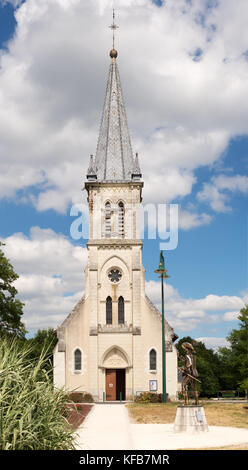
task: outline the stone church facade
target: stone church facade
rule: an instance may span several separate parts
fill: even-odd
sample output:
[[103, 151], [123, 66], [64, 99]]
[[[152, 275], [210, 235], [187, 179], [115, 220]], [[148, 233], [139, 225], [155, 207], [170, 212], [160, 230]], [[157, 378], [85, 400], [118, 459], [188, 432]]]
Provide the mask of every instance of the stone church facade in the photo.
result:
[[[142, 262], [142, 242], [140, 238], [140, 206], [142, 199], [143, 182], [137, 154], [133, 157], [117, 62], [117, 51], [113, 48], [110, 54], [111, 60], [97, 149], [95, 158], [91, 156], [85, 187], [88, 195], [89, 217], [88, 263], [85, 270], [85, 293], [73, 310], [57, 330], [58, 342], [54, 351], [54, 386], [91, 393], [96, 401], [111, 400], [132, 400], [139, 392], [152, 390], [162, 393], [162, 322], [160, 313], [145, 293], [145, 272]], [[177, 351], [174, 342], [177, 337], [166, 320], [165, 325], [166, 351], [166, 389], [171, 399], [175, 398], [178, 386], [177, 379]], [[154, 259], [155, 266], [158, 260]]]

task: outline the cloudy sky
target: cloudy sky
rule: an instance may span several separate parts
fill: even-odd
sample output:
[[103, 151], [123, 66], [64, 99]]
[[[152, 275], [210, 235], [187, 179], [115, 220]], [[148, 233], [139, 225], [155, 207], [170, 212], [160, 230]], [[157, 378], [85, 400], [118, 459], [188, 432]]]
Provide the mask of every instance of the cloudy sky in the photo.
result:
[[[216, 347], [225, 343], [225, 337], [232, 328], [237, 326], [237, 313], [248, 300], [247, 248], [248, 144], [248, 27], [248, 0], [115, 0], [116, 19], [120, 28], [117, 34], [118, 62], [125, 99], [133, 150], [138, 151], [144, 180], [144, 204], [169, 202], [179, 204], [179, 240], [177, 249], [165, 252], [166, 263], [170, 276], [166, 288], [166, 316], [179, 336], [189, 335], [204, 340], [208, 346]], [[31, 335], [39, 328], [52, 326], [56, 328], [69, 312], [84, 291], [84, 270], [87, 260], [85, 240], [73, 240], [70, 235], [70, 225], [74, 219], [70, 215], [71, 205], [87, 201], [82, 190], [90, 154], [95, 152], [108, 71], [111, 42], [112, 0], [0, 0], [0, 237], [6, 244], [4, 250], [20, 276], [17, 282], [20, 297], [25, 303], [24, 322]], [[143, 262], [146, 269], [147, 293], [159, 308], [160, 286], [154, 271], [159, 257], [159, 239], [150, 240], [144, 239]]]

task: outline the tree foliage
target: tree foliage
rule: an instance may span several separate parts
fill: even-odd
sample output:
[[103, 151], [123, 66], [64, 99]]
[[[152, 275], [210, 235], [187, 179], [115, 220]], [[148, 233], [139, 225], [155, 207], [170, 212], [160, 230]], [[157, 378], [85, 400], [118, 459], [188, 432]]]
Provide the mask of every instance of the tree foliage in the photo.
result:
[[[0, 249], [0, 333], [14, 334], [20, 337], [24, 337], [26, 331], [24, 325], [21, 320], [21, 316], [23, 315], [23, 303], [18, 299], [16, 299], [17, 291], [13, 284], [17, 280], [19, 276], [15, 272], [12, 265], [9, 260], [5, 257], [4, 253], [1, 248]], [[4, 244], [0, 242], [0, 247]]]
[[248, 375], [248, 305], [241, 309], [238, 317], [239, 323], [239, 329], [233, 329], [227, 337], [230, 347], [219, 348], [219, 355], [222, 366], [221, 374], [220, 374], [222, 382], [226, 385], [226, 388], [238, 389], [240, 383], [247, 379]]
[[39, 329], [34, 337], [27, 340], [27, 342], [30, 346], [29, 359], [31, 361], [36, 361], [42, 355], [44, 356], [43, 365], [45, 368], [51, 381], [53, 380], [52, 372], [53, 362], [53, 351], [56, 344], [58, 340], [57, 339], [55, 332], [51, 327], [47, 329]]
[[33, 338], [30, 338], [28, 341], [30, 344], [32, 348], [32, 353], [33, 357], [39, 357], [41, 353], [44, 348], [47, 350], [47, 355], [51, 355], [55, 346], [57, 342], [57, 338], [55, 332], [52, 327], [47, 329], [39, 329]]
[[248, 305], [242, 308], [238, 317], [239, 323], [239, 328], [233, 329], [227, 337], [230, 346], [219, 348], [217, 353], [210, 349], [206, 348], [203, 342], [198, 342], [190, 337], [181, 338], [176, 345], [180, 355], [183, 356], [184, 354], [182, 347], [182, 342], [188, 342], [192, 344], [196, 351], [196, 360], [197, 368], [201, 382], [199, 389], [202, 396], [212, 396], [221, 390], [247, 390], [248, 381]]

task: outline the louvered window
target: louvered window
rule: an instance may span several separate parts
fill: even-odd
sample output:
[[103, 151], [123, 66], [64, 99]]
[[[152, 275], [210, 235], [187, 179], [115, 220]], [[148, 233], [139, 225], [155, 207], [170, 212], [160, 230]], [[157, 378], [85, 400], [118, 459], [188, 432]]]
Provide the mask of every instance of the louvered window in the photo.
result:
[[111, 235], [111, 206], [110, 202], [107, 202], [105, 205], [105, 235], [106, 237], [110, 237]]
[[109, 295], [106, 300], [106, 324], [112, 324], [112, 299]]
[[119, 297], [118, 302], [118, 323], [120, 324], [124, 324], [124, 299], [121, 295], [121, 297]]
[[155, 350], [153, 349], [152, 349], [149, 354], [149, 367], [151, 371], [152, 369], [152, 371], [157, 369], [157, 357], [156, 357], [157, 355]]
[[121, 201], [118, 205], [118, 221], [119, 235], [120, 237], [124, 237], [124, 205]]

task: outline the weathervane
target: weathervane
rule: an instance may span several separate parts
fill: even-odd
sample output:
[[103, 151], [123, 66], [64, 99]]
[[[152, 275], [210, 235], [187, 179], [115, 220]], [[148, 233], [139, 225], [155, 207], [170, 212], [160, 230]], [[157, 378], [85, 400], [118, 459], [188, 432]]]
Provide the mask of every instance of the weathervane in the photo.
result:
[[119, 28], [119, 26], [115, 24], [115, 11], [113, 7], [113, 24], [109, 26], [110, 30], [111, 28], [113, 32], [113, 51], [115, 48], [115, 30]]

